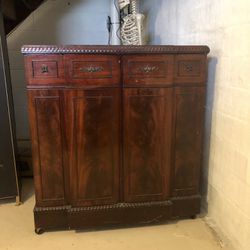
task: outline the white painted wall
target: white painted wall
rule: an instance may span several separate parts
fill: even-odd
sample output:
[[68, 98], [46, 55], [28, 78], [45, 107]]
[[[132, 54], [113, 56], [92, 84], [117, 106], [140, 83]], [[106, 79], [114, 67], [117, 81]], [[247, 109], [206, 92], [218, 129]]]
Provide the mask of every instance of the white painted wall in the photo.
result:
[[9, 52], [11, 73], [13, 90], [16, 121], [17, 135], [19, 147], [26, 144], [19, 140], [29, 139], [29, 132], [27, 108], [27, 100], [25, 90], [24, 67], [23, 60], [23, 56], [20, 51], [22, 45], [27, 44], [108, 44], [108, 35], [106, 27], [106, 19], [109, 14], [110, 10], [109, 4], [111, 0], [48, 0], [35, 11], [16, 29], [9, 35], [7, 40]]
[[[206, 44], [210, 46], [211, 50], [209, 62], [208, 91], [207, 106], [205, 158], [204, 167], [204, 184], [208, 175], [208, 216], [222, 233], [230, 240], [237, 250], [250, 250], [250, 13], [250, 0], [244, 0], [154, 0], [143, 0], [142, 12], [148, 12], [149, 30], [152, 44]], [[206, 185], [204, 185], [204, 193], [206, 193]]]

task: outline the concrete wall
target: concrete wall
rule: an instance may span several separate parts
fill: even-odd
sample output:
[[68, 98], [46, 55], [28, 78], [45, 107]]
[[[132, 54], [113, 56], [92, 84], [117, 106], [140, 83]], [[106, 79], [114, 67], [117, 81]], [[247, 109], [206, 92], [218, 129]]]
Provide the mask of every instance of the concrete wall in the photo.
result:
[[29, 139], [29, 132], [27, 108], [27, 100], [25, 90], [24, 68], [23, 57], [20, 51], [22, 45], [27, 44], [108, 44], [108, 35], [106, 27], [106, 19], [109, 14], [109, 0], [48, 0], [35, 11], [16, 29], [9, 35], [7, 40], [8, 44], [13, 91], [15, 111], [17, 134], [19, 149], [29, 147], [29, 142], [25, 143], [25, 141]]
[[[208, 193], [207, 199], [208, 205], [208, 216], [214, 224], [232, 243], [236, 249], [250, 250], [250, 67], [250, 14], [250, 0], [166, 0], [146, 0], [141, 7], [142, 11], [148, 13], [149, 35], [152, 44], [208, 44], [211, 49], [209, 64], [208, 89], [206, 124], [206, 138], [204, 168], [204, 193]], [[205, 184], [208, 178], [208, 185]]]

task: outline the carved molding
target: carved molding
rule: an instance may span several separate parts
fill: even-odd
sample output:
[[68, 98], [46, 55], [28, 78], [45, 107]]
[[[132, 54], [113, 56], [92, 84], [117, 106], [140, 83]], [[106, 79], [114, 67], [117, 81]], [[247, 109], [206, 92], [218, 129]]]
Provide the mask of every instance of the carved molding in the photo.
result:
[[172, 201], [179, 200], [183, 200], [192, 199], [190, 200], [195, 199], [201, 199], [201, 195], [194, 195], [190, 196], [180, 196], [174, 197], [171, 199]]
[[46, 207], [36, 207], [34, 208], [34, 212], [39, 212], [58, 211], [64, 211], [72, 213], [75, 213], [85, 211], [97, 211], [104, 210], [123, 209], [127, 209], [132, 208], [136, 209], [136, 208], [160, 206], [172, 206], [174, 201], [180, 200], [201, 199], [201, 195], [194, 195], [192, 196], [184, 196], [174, 197], [170, 199], [172, 200], [160, 201], [149, 202], [129, 203], [120, 203], [109, 205], [92, 206], [86, 207], [78, 207], [66, 206]]
[[40, 54], [44, 53], [49, 54], [76, 54], [80, 53], [89, 54], [117, 54], [146, 53], [168, 53], [172, 54], [179, 53], [190, 53], [197, 54], [203, 53], [207, 54], [211, 50], [206, 46], [171, 46], [165, 45], [157, 46], [159, 45], [137, 46], [106, 46], [98, 45], [100, 46], [84, 45], [68, 45], [64, 46], [46, 45], [26, 45], [22, 47], [21, 52], [24, 54]]
[[109, 210], [113, 209], [134, 208], [148, 207], [159, 206], [170, 206], [172, 205], [172, 201], [171, 200], [167, 200], [168, 201], [143, 202], [137, 203], [120, 203], [109, 205], [94, 206], [88, 207], [75, 207], [67, 206], [47, 207], [36, 207], [34, 208], [34, 212], [38, 212], [55, 211], [61, 211], [65, 210], [68, 212], [73, 212], [90, 211]]
[[168, 200], [169, 201], [151, 202], [132, 203], [121, 203], [110, 205], [94, 206], [88, 207], [84, 207], [72, 208], [71, 207], [70, 212], [91, 211], [108, 210], [112, 209], [135, 208], [147, 207], [160, 206], [171, 206], [172, 204], [172, 202]]
[[39, 207], [35, 206], [34, 208], [34, 212], [41, 212], [56, 211], [67, 211], [72, 207], [70, 206], [64, 206], [48, 207]]

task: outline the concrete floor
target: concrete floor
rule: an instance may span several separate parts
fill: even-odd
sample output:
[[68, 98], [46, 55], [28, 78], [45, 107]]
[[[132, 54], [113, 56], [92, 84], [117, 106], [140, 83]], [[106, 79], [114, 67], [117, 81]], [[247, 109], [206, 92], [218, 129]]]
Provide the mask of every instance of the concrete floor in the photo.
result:
[[95, 231], [82, 232], [68, 231], [62, 231], [45, 233], [42, 235], [37, 235], [34, 233], [32, 212], [34, 204], [34, 195], [32, 181], [31, 179], [25, 179], [23, 187], [23, 194], [24, 204], [20, 206], [16, 206], [12, 203], [0, 203], [0, 226], [1, 230], [0, 237], [0, 250], [30, 250], [28, 249], [36, 250], [44, 249], [61, 250], [79, 249], [90, 250], [119, 250], [123, 249], [130, 250], [140, 250], [138, 249], [148, 250], [217, 250], [221, 249], [228, 250], [228, 248], [222, 246], [218, 238], [205, 223], [202, 219], [190, 220], [184, 220], [170, 223], [165, 225], [113, 230]]

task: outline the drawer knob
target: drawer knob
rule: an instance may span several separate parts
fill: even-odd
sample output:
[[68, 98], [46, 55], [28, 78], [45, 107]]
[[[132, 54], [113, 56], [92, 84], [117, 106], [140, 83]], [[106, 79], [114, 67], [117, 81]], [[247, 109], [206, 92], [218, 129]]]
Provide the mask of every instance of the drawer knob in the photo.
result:
[[86, 67], [80, 68], [81, 73], [82, 72], [93, 73], [98, 72], [102, 72], [103, 71], [103, 67], [98, 67], [88, 66], [90, 67]]
[[146, 73], [150, 73], [156, 71], [160, 70], [159, 69], [159, 68], [155, 66], [150, 66], [148, 65], [144, 67], [141, 67], [141, 71], [145, 72]]
[[184, 70], [187, 72], [192, 72], [193, 70], [193, 66], [189, 64], [184, 64]]
[[49, 72], [48, 67], [47, 65], [42, 65], [41, 70], [42, 73], [48, 73]]

